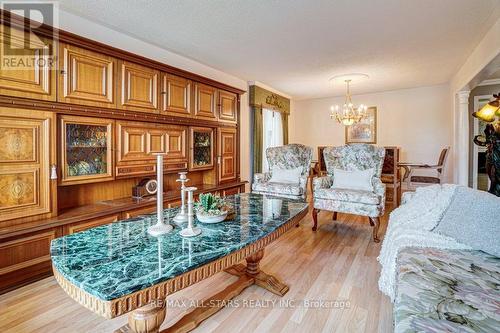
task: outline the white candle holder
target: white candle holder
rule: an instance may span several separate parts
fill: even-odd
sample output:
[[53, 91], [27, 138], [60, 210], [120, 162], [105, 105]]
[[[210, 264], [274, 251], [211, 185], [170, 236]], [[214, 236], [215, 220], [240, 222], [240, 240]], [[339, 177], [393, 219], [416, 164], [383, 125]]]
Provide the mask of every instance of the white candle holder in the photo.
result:
[[194, 227], [194, 217], [193, 204], [194, 206], [193, 197], [193, 192], [198, 189], [195, 187], [189, 187], [185, 188], [185, 190], [188, 194], [188, 199], [187, 203], [188, 209], [188, 224], [186, 228], [180, 231], [180, 235], [184, 237], [193, 237], [201, 234], [201, 228], [197, 227]]
[[171, 232], [174, 228], [169, 224], [164, 222], [163, 197], [163, 160], [164, 154], [156, 154], [157, 158], [157, 222], [155, 225], [148, 227], [148, 233], [153, 236], [159, 236]]
[[187, 222], [188, 220], [188, 216], [186, 212], [185, 200], [186, 193], [185, 189], [186, 189], [185, 183], [189, 181], [186, 176], [187, 172], [179, 172], [179, 177], [180, 178], [175, 181], [181, 183], [181, 205], [180, 210], [177, 215], [173, 218], [174, 222], [180, 223]]

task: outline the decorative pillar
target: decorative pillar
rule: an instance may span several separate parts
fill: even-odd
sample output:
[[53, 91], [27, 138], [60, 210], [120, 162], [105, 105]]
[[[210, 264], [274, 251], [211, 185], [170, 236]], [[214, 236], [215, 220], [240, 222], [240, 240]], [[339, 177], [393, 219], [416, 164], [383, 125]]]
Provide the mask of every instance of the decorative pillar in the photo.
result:
[[457, 98], [457, 102], [456, 109], [458, 117], [457, 130], [457, 145], [455, 150], [457, 174], [457, 182], [459, 185], [468, 186], [469, 172], [469, 131], [469, 99], [470, 91], [460, 91], [456, 94]]

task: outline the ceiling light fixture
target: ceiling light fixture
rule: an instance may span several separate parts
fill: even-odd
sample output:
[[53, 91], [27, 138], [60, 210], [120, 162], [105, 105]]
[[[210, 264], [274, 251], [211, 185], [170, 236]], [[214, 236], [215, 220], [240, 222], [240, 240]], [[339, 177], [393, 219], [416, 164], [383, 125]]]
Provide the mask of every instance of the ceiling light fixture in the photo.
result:
[[357, 107], [353, 104], [351, 95], [350, 90], [350, 85], [353, 80], [364, 79], [368, 78], [368, 75], [364, 74], [357, 73], [353, 74], [350, 74], [338, 76], [333, 77], [330, 81], [338, 81], [342, 80], [346, 85], [346, 92], [345, 101], [342, 107], [338, 105], [332, 105], [330, 109], [331, 110], [330, 117], [335, 119], [341, 124], [345, 126], [350, 126], [360, 121], [366, 116], [367, 106], [362, 104]]

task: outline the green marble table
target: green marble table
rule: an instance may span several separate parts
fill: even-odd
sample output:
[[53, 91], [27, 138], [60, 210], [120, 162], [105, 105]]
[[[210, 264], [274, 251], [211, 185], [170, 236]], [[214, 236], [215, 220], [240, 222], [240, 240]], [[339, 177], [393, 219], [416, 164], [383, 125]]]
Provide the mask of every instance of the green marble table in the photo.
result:
[[[218, 298], [232, 298], [252, 284], [257, 284], [281, 296], [288, 291], [288, 287], [273, 276], [260, 271], [259, 266], [265, 246], [280, 236], [300, 221], [308, 211], [308, 204], [304, 202], [254, 194], [240, 194], [227, 197], [228, 203], [235, 208], [235, 219], [217, 224], [196, 224], [202, 228], [202, 234], [193, 238], [182, 238], [179, 233], [183, 226], [178, 226], [171, 222], [175, 227], [172, 233], [158, 237], [149, 236], [146, 229], [157, 221], [154, 214], [141, 216], [101, 226], [53, 240], [51, 244], [51, 255], [55, 277], [66, 292], [83, 305], [106, 318], [112, 318], [129, 312], [129, 324], [118, 332], [156, 332], [165, 316], [165, 302], [160, 302], [168, 295], [194, 284], [223, 270], [240, 277], [238, 281], [226, 288], [226, 293], [219, 293]], [[216, 311], [201, 309], [193, 314], [195, 318], [182, 318], [171, 330], [190, 330]], [[177, 213], [177, 209], [165, 209], [165, 217], [170, 220]], [[246, 258], [247, 265], [237, 264]]]

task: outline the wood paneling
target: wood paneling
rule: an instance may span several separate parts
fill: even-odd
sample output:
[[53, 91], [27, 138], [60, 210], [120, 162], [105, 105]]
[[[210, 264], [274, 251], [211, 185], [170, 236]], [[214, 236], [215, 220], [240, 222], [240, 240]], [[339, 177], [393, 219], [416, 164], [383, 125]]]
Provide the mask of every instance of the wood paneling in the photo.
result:
[[236, 169], [237, 139], [236, 135], [237, 131], [233, 128], [219, 128], [218, 133], [218, 139], [219, 179], [220, 182], [233, 181], [236, 179]]
[[60, 102], [89, 105], [103, 107], [116, 107], [116, 77], [117, 61], [115, 58], [67, 44], [60, 44], [60, 62], [58, 98]]
[[119, 66], [120, 70], [119, 75], [119, 94], [120, 96], [117, 107], [122, 109], [143, 112], [158, 112], [158, 87], [159, 71], [143, 66], [137, 64], [124, 61], [119, 61]]
[[55, 65], [53, 57], [54, 53], [54, 44], [49, 38], [40, 38], [31, 33], [29, 36], [30, 40], [30, 48], [25, 47], [25, 38], [24, 31], [0, 25], [0, 94], [4, 95], [54, 101], [56, 98], [56, 80], [55, 71], [52, 70]]
[[236, 94], [221, 90], [218, 90], [218, 106], [219, 112], [218, 117], [220, 121], [230, 122], [235, 123], [237, 122], [237, 96]]
[[210, 86], [199, 83], [194, 83], [195, 97], [195, 104], [194, 113], [196, 118], [203, 119], [214, 120], [217, 118], [216, 111], [216, 99], [217, 89]]
[[51, 140], [51, 126], [53, 126], [53, 114], [42, 112], [23, 112], [17, 109], [0, 108], [0, 221], [22, 217], [26, 217], [50, 212], [51, 208], [50, 204], [51, 198], [49, 172], [50, 174]]
[[[60, 116], [60, 141], [61, 145], [60, 150], [61, 162], [60, 160], [61, 170], [60, 185], [70, 185], [87, 183], [92, 182], [108, 181], [114, 179], [113, 168], [114, 160], [112, 151], [113, 149], [113, 133], [114, 121], [109, 119], [68, 116]], [[106, 127], [106, 173], [74, 176], [70, 174], [67, 158], [67, 151], [68, 147], [67, 136], [67, 126], [70, 124], [79, 124], [95, 126], [102, 126]], [[81, 151], [83, 158], [85, 157], [85, 151]]]
[[65, 229], [64, 234], [71, 234], [83, 231], [88, 229], [118, 221], [120, 219], [120, 215], [118, 214], [113, 214], [115, 215], [111, 215], [94, 219], [76, 223], [65, 226], [64, 231]]
[[240, 188], [241, 187], [233, 187], [235, 188], [231, 188], [223, 190], [223, 196], [226, 196], [233, 195], [241, 193]]
[[162, 73], [161, 109], [161, 113], [168, 115], [187, 117], [191, 117], [191, 81], [184, 78], [165, 73]]

